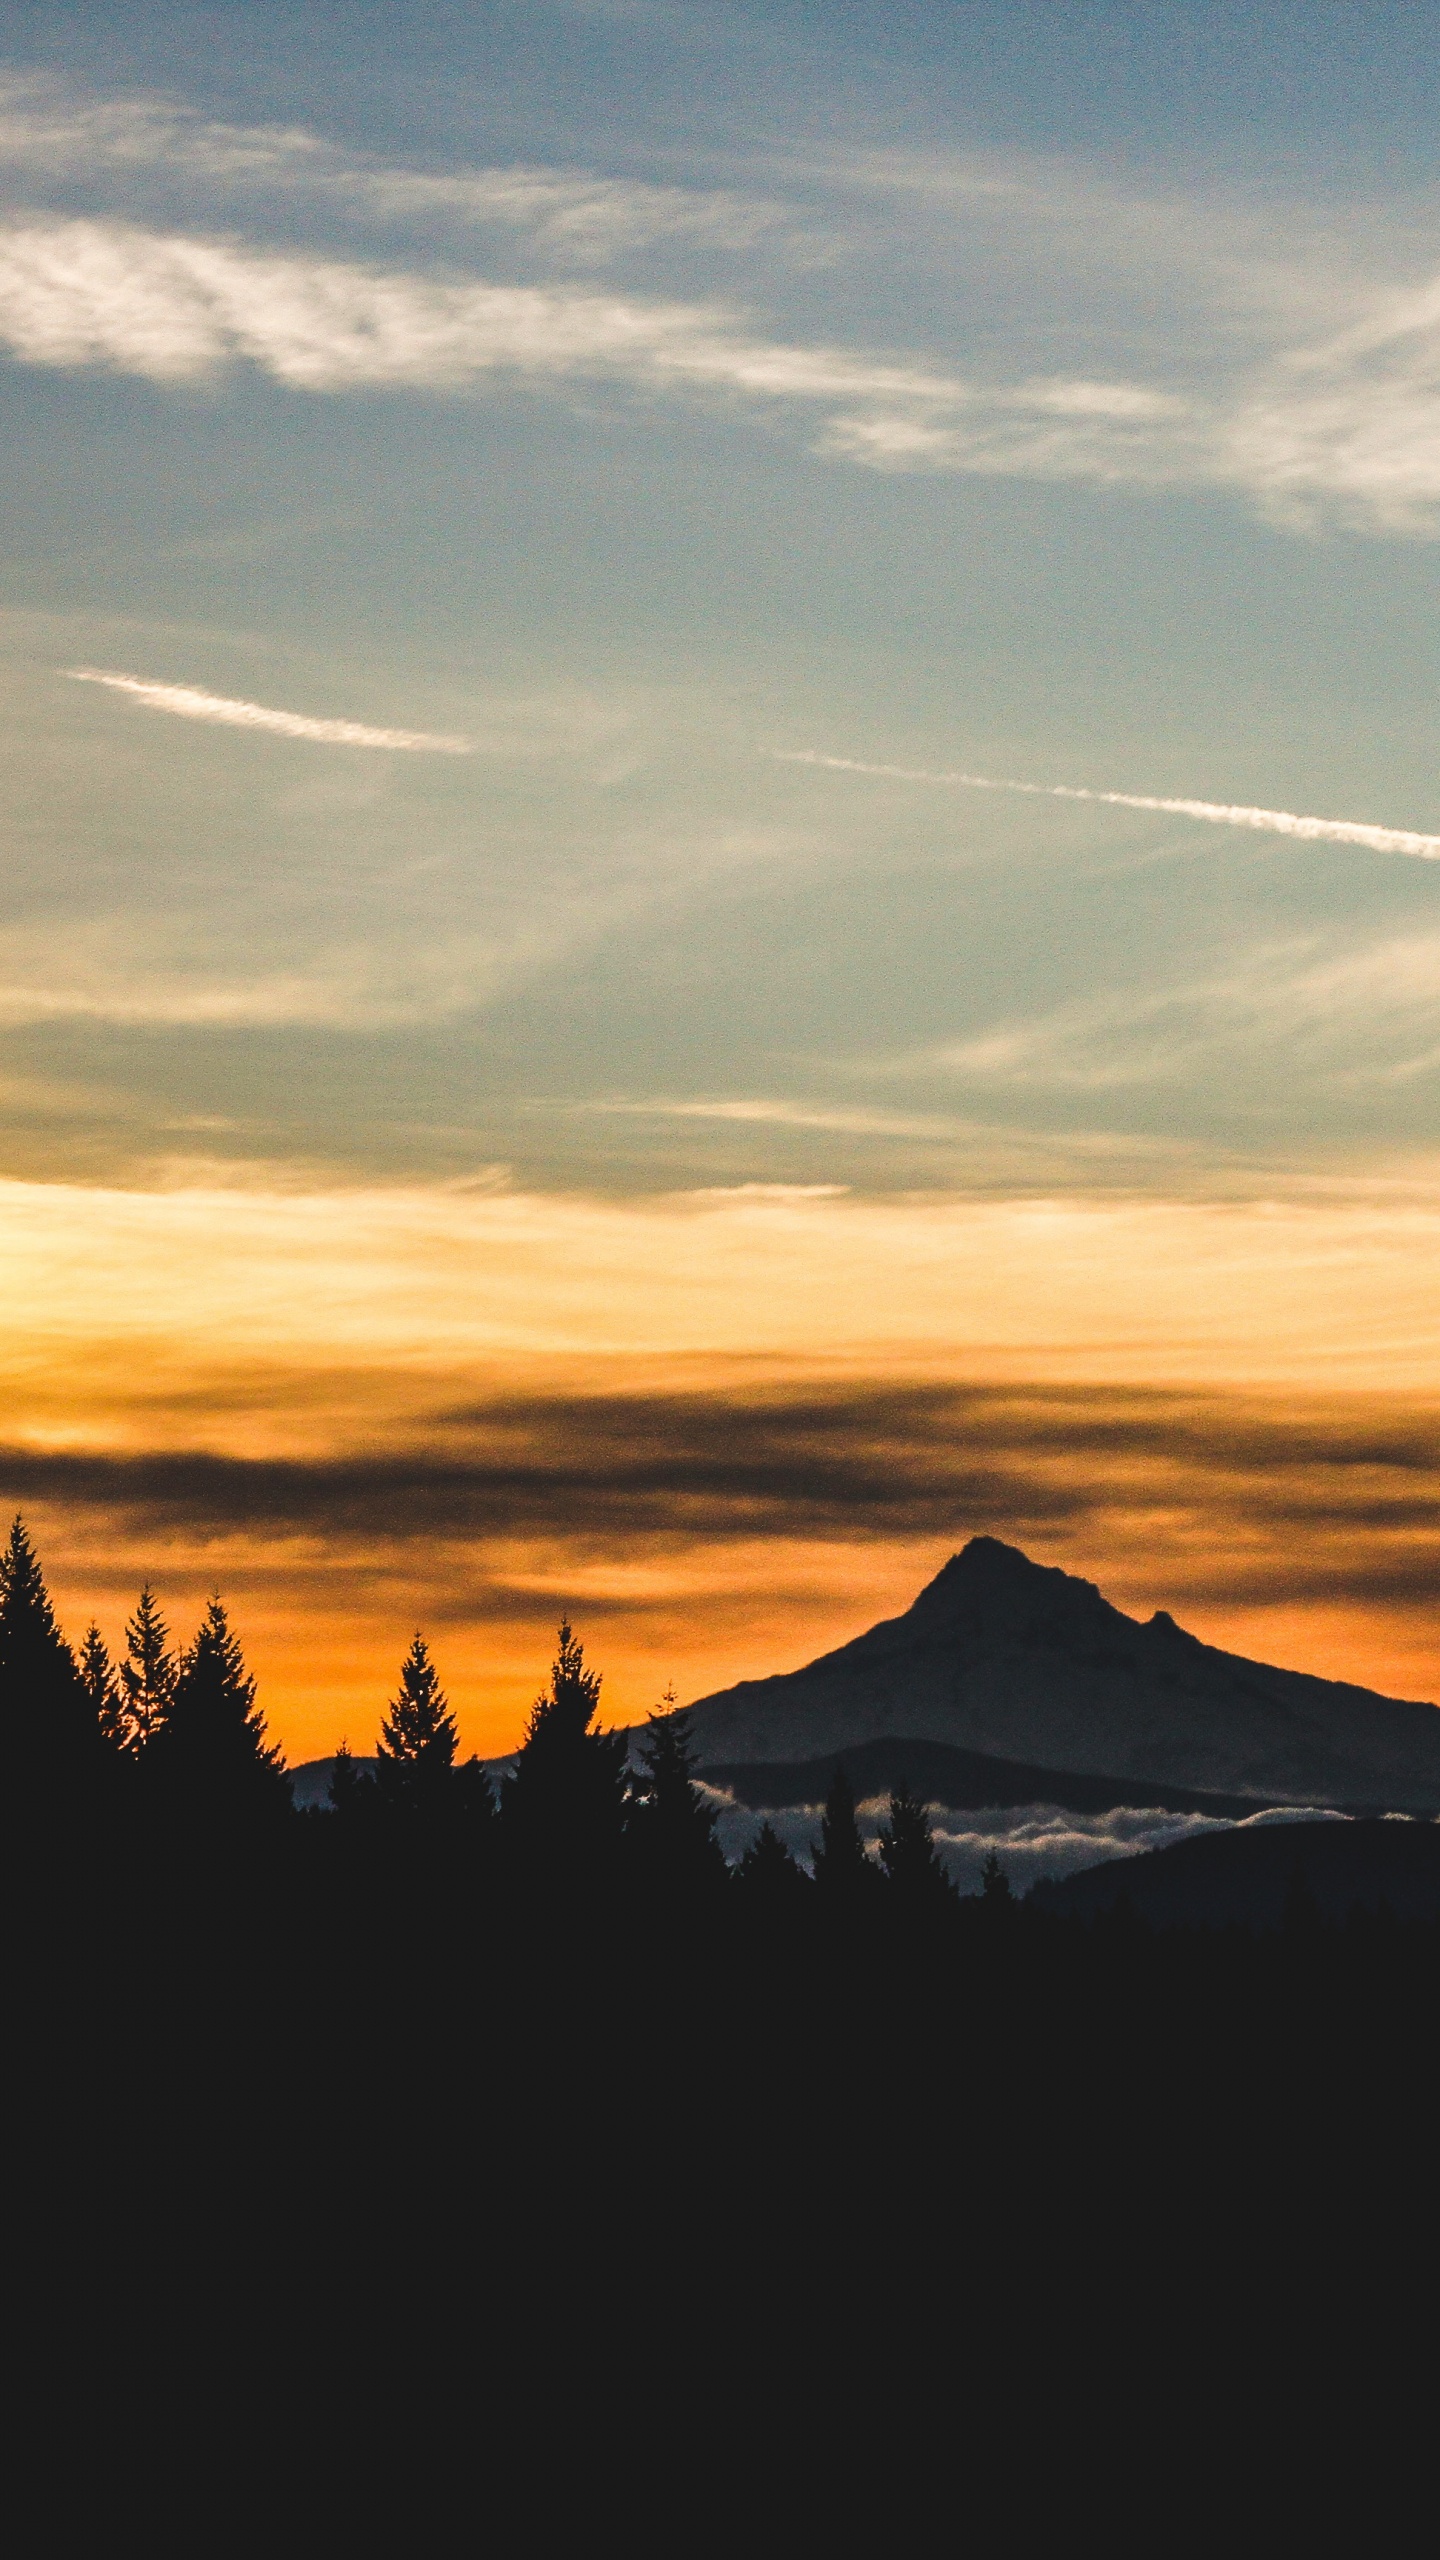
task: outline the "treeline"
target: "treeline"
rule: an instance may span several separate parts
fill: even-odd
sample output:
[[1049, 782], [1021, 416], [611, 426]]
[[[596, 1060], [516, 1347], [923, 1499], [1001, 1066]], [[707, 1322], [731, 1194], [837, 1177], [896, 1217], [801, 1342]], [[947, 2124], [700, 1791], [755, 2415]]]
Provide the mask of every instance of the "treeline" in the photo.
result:
[[[715, 1801], [698, 1782], [687, 1718], [669, 1694], [638, 1734], [599, 1727], [600, 1679], [568, 1621], [509, 1774], [496, 1786], [476, 1758], [460, 1759], [458, 1727], [422, 1634], [416, 1632], [381, 1720], [371, 1767], [340, 1745], [324, 1807], [296, 1810], [281, 1751], [269, 1740], [254, 1681], [221, 1599], [212, 1596], [191, 1643], [175, 1645], [153, 1589], [142, 1589], [116, 1660], [93, 1622], [76, 1651], [61, 1632], [32, 1542], [17, 1517], [0, 1560], [0, 1721], [6, 1761], [28, 1806], [46, 1805], [97, 1841], [143, 1838], [151, 1858], [189, 1847], [207, 1857], [318, 1862], [355, 1892], [379, 1891], [388, 1873], [562, 1907], [606, 1903], [694, 1929], [744, 1907], [781, 1935], [838, 1923], [852, 1952], [870, 1935], [948, 1950], [983, 1924], [986, 1944], [1018, 1951], [1064, 1935], [1063, 1925], [1016, 1900], [993, 1852], [978, 1896], [961, 1897], [938, 1854], [925, 1802], [905, 1788], [892, 1791], [873, 1851], [864, 1843], [849, 1773], [838, 1765], [805, 1867], [767, 1821], [732, 1871], [720, 1849]], [[1313, 1934], [1319, 1920], [1297, 1874], [1291, 1924]]]
[[120, 1813], [127, 1806], [166, 1804], [181, 1815], [245, 1829], [289, 1814], [292, 1799], [281, 1753], [267, 1739], [253, 1681], [221, 1600], [212, 1599], [190, 1646], [176, 1651], [153, 1593], [147, 1586], [127, 1627], [125, 1656], [116, 1665], [96, 1624], [89, 1625], [77, 1655], [59, 1628], [38, 1558], [21, 1518], [14, 1520], [0, 1563], [0, 1719], [5, 1755], [18, 1777], [54, 1803]]
[[[495, 1790], [477, 1759], [460, 1760], [458, 1727], [422, 1634], [415, 1634], [378, 1732], [373, 1776], [343, 1743], [334, 1761], [326, 1808], [296, 1813], [280, 1749], [269, 1741], [254, 1682], [221, 1599], [212, 1598], [191, 1644], [177, 1648], [152, 1588], [142, 1589], [117, 1661], [93, 1622], [76, 1652], [61, 1633], [31, 1539], [17, 1517], [0, 1561], [0, 1717], [32, 1761], [32, 1780], [77, 1807], [91, 1805], [109, 1825], [148, 1821], [204, 1841], [257, 1846], [278, 1832], [330, 1828], [354, 1858], [423, 1848], [427, 1856], [485, 1862], [522, 1882], [527, 1869], [589, 1893], [627, 1884], [698, 1907], [732, 1889], [778, 1917], [810, 1900], [860, 1917], [888, 1906], [918, 1922], [937, 1919], [958, 1899], [935, 1848], [925, 1804], [904, 1789], [892, 1794], [875, 1858], [866, 1851], [847, 1774], [836, 1772], [807, 1875], [767, 1822], [732, 1876], [716, 1838], [716, 1810], [697, 1781], [686, 1719], [670, 1695], [650, 1718], [632, 1766], [629, 1734], [599, 1729], [600, 1679], [569, 1623], [562, 1623], [548, 1685], [531, 1707], [513, 1773]], [[992, 1857], [983, 1896], [997, 1906], [1009, 1903], [1008, 1881]]]

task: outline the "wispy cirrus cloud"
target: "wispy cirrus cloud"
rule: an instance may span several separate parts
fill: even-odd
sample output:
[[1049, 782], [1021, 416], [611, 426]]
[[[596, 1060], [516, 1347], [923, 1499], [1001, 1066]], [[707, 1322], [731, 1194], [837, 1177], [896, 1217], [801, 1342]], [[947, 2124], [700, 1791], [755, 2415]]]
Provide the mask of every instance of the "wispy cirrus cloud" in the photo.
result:
[[[40, 193], [104, 208], [89, 220], [35, 216], [0, 236], [0, 340], [27, 363], [107, 367], [164, 382], [204, 381], [243, 361], [310, 393], [383, 386], [455, 391], [507, 372], [529, 382], [625, 381], [650, 393], [719, 394], [756, 408], [799, 404], [821, 453], [887, 473], [967, 473], [1147, 488], [1229, 486], [1277, 523], [1299, 529], [1322, 521], [1415, 536], [1440, 523], [1440, 284], [1418, 282], [1415, 225], [1360, 220], [1364, 255], [1293, 206], [1281, 250], [1250, 209], [1135, 197], [1064, 162], [987, 162], [965, 154], [918, 166], [867, 153], [812, 164], [771, 154], [758, 192], [536, 165], [444, 168], [388, 165], [300, 127], [226, 125], [161, 96], [100, 97], [56, 78], [0, 78], [0, 161]], [[917, 351], [891, 354], [764, 328], [724, 304], [435, 275], [427, 262], [479, 230], [553, 271], [676, 247], [749, 262], [772, 250], [792, 275], [819, 263], [835, 273], [885, 255], [887, 276], [928, 275]], [[315, 252], [267, 251], [252, 235], [301, 225], [309, 217], [414, 234], [423, 272], [381, 271]], [[958, 260], [970, 279], [948, 323], [929, 266], [955, 278]], [[182, 205], [184, 230], [156, 230], [142, 216]], [[1064, 345], [1072, 360], [1057, 368], [1033, 361], [1042, 344]], [[250, 240], [213, 236], [238, 218]], [[1137, 337], [1130, 302], [1150, 315]]]
[[1318, 936], [1255, 949], [1218, 970], [1159, 989], [1125, 984], [1046, 1012], [1011, 1017], [973, 1035], [894, 1062], [890, 1070], [908, 1078], [940, 1075], [979, 1088], [1086, 1091], [1174, 1087], [1212, 1076], [1238, 1058], [1275, 1060], [1277, 1090], [1288, 1090], [1300, 1074], [1333, 1096], [1372, 1087], [1418, 1084], [1440, 1064], [1436, 1033], [1440, 983], [1440, 939], [1431, 932], [1381, 938], [1360, 947], [1327, 948]]
[[474, 751], [471, 742], [461, 736], [378, 727], [339, 718], [315, 717], [248, 701], [218, 696], [200, 688], [93, 668], [77, 667], [60, 671], [71, 680], [98, 685], [116, 691], [145, 708], [165, 712], [188, 720], [269, 733], [304, 742], [361, 749], [467, 755]]
[[342, 149], [314, 132], [296, 126], [238, 126], [210, 119], [167, 97], [99, 97], [52, 78], [0, 78], [0, 164], [35, 179], [92, 183], [103, 174], [115, 188], [139, 181], [239, 200], [278, 195], [359, 221], [524, 233], [557, 261], [589, 266], [662, 241], [689, 241], [738, 253], [751, 248], [767, 233], [794, 225], [790, 208], [772, 198], [739, 191], [608, 176], [591, 171], [524, 164], [444, 169], [392, 165]]
[[[76, 220], [16, 224], [0, 232], [0, 337], [23, 362], [71, 368], [98, 366], [174, 384], [209, 380], [245, 360], [292, 387], [318, 393], [373, 388], [462, 389], [485, 377], [625, 379], [651, 390], [727, 392], [762, 402], [799, 402], [839, 412], [915, 415], [990, 403], [1048, 420], [1055, 411], [1056, 385], [989, 396], [928, 365], [758, 337], [723, 306], [641, 299], [582, 288], [445, 281], [301, 254], [265, 254], [219, 240], [160, 233], [116, 222]], [[1087, 425], [1107, 409], [1101, 386], [1068, 386]], [[1117, 418], [1130, 418], [1135, 397], [1123, 388], [1113, 395]]]
[[1382, 292], [1356, 321], [1338, 333], [1282, 353], [1244, 394], [1225, 423], [1225, 451], [1233, 476], [1255, 489], [1270, 516], [1283, 523], [1309, 524], [1322, 504], [1343, 522], [1380, 524], [1399, 532], [1433, 532], [1440, 500], [1440, 282], [1438, 275], [1417, 288]]
[[819, 415], [818, 450], [885, 470], [952, 471], [1149, 486], [1232, 485], [1290, 523], [1325, 507], [1377, 529], [1432, 531], [1440, 501], [1440, 317], [1424, 298], [1337, 342], [1286, 358], [1220, 399], [1133, 381], [1052, 375], [1008, 383], [969, 378], [933, 362], [764, 335], [724, 304], [647, 298], [570, 285], [501, 284], [427, 276], [102, 219], [14, 222], [0, 234], [0, 341], [23, 363], [70, 369], [97, 367], [175, 386], [213, 381], [241, 362], [311, 395], [378, 389], [458, 392], [504, 377], [534, 386], [611, 381], [650, 395], [717, 396], [756, 410], [790, 408]]

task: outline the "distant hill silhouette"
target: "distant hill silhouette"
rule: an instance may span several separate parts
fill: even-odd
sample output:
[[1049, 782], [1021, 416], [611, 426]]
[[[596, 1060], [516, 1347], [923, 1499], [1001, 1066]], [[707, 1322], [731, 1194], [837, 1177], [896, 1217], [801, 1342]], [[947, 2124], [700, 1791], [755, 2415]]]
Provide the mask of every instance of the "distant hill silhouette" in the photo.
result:
[[1231, 1821], [1254, 1813], [1254, 1799], [1183, 1788], [1149, 1780], [1135, 1782], [1063, 1772], [923, 1741], [881, 1739], [801, 1762], [756, 1762], [703, 1767], [700, 1775], [750, 1809], [775, 1810], [822, 1804], [842, 1761], [858, 1802], [886, 1795], [896, 1788], [909, 1788], [926, 1803], [956, 1810], [1000, 1809], [1046, 1803], [1084, 1815], [1129, 1809], [1206, 1814]]
[[689, 1711], [700, 1764], [709, 1769], [814, 1762], [881, 1741], [928, 1742], [1043, 1773], [1117, 1781], [1153, 1805], [1175, 1790], [1266, 1803], [1440, 1813], [1440, 1709], [1226, 1654], [1186, 1633], [1163, 1610], [1143, 1624], [1110, 1605], [1093, 1585], [989, 1537], [978, 1537], [947, 1564], [908, 1611], [794, 1673], [753, 1680], [697, 1701]]
[[1355, 1907], [1374, 1912], [1384, 1906], [1398, 1920], [1440, 1919], [1440, 1829], [1432, 1822], [1376, 1821], [1284, 1822], [1206, 1835], [1034, 1886], [1026, 1901], [1046, 1911], [1090, 1918], [1123, 1905], [1153, 1926], [1240, 1924], [1271, 1929], [1307, 1912], [1339, 1922]]
[[[289, 1770], [292, 1798], [298, 1810], [328, 1806], [330, 1784], [335, 1765], [335, 1756], [330, 1756], [302, 1763]], [[351, 1764], [358, 1775], [373, 1779], [379, 1766], [376, 1756], [354, 1754]]]

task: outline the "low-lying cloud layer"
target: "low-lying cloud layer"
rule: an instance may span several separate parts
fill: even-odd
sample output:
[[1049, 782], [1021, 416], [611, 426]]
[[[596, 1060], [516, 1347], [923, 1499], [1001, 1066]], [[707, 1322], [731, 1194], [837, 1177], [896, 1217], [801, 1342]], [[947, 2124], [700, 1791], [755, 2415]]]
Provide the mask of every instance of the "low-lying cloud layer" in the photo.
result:
[[[1088, 1817], [1056, 1807], [1040, 1803], [961, 1814], [936, 1804], [930, 1808], [934, 1840], [949, 1876], [964, 1895], [979, 1891], [985, 1862], [992, 1854], [998, 1857], [1014, 1892], [1021, 1895], [1042, 1879], [1056, 1879], [1097, 1865], [1162, 1849], [1204, 1834], [1287, 1823], [1346, 1818], [1306, 1807], [1266, 1808], [1236, 1823], [1200, 1814], [1175, 1814], [1162, 1809], [1127, 1808]], [[717, 1813], [717, 1835], [729, 1861], [737, 1862], [767, 1820], [796, 1859], [808, 1868], [818, 1839], [821, 1805], [756, 1812], [740, 1804], [723, 1789], [707, 1788], [706, 1795]], [[886, 1817], [888, 1799], [876, 1798], [856, 1807], [862, 1836], [873, 1845]]]

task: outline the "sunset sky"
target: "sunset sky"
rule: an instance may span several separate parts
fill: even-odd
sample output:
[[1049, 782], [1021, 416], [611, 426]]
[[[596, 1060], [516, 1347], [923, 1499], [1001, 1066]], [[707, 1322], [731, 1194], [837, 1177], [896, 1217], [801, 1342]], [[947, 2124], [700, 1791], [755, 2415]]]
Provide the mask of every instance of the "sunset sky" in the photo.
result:
[[147, 1576], [182, 1637], [219, 1587], [290, 1758], [368, 1747], [413, 1628], [426, 1629], [470, 1749], [507, 1749], [569, 1609], [619, 1719], [801, 1661], [898, 1608], [979, 1529], [1236, 1648], [1412, 1696], [1440, 1698], [1440, 780], [1435, 749], [1440, 492], [1439, 7], [1410, 0], [907, 5], [528, 0], [526, 6], [52, 4], [0, 6], [0, 388], [3, 392], [0, 1493], [30, 1521], [71, 1636], [95, 1613], [113, 1644]]

